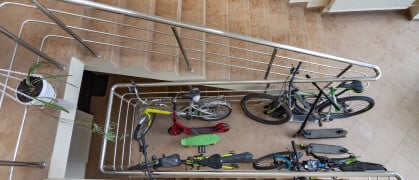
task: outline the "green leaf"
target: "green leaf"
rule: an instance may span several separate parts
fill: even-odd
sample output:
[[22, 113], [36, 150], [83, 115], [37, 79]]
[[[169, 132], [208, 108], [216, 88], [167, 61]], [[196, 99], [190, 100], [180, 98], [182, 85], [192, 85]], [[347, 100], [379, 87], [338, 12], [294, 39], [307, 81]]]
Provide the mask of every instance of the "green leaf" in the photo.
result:
[[50, 62], [42, 61], [38, 61], [40, 62], [37, 62], [31, 65], [28, 71], [28, 73], [26, 77], [26, 83], [29, 87], [33, 87], [33, 85], [30, 81], [30, 77], [32, 73], [33, 74], [38, 68], [39, 70], [39, 67], [46, 64], [50, 64]]
[[48, 97], [41, 97], [44, 98], [50, 99], [53, 101], [49, 102], [39, 99], [39, 96], [38, 98], [34, 98], [34, 99], [39, 101], [45, 105], [46, 106], [52, 108], [56, 110], [63, 111], [69, 113], [69, 111], [63, 107], [55, 104], [50, 102], [58, 101], [56, 99]]

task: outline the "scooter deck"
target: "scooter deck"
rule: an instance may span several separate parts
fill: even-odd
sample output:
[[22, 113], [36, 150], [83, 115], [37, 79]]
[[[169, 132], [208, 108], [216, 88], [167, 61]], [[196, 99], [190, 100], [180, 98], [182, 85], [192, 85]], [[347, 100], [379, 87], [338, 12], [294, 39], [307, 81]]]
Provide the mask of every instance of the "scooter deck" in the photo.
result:
[[333, 138], [341, 138], [346, 137], [347, 131], [341, 128], [334, 128], [332, 129], [318, 129], [304, 130], [303, 136], [307, 139], [316, 139]]
[[349, 152], [348, 149], [345, 148], [341, 146], [335, 145], [319, 144], [313, 143], [311, 143], [303, 147], [305, 148], [307, 152], [319, 153], [332, 154], [344, 154]]
[[181, 145], [184, 146], [204, 146], [214, 144], [220, 141], [220, 137], [218, 135], [214, 134], [202, 134], [204, 135], [199, 135], [187, 138], [182, 139], [181, 141]]

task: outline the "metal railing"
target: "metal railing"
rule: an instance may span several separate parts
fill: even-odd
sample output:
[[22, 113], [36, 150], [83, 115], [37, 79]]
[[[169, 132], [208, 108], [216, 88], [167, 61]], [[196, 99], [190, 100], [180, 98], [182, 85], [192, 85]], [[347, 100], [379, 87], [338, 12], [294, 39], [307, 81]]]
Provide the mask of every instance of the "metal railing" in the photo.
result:
[[[190, 24], [125, 9], [87, 1], [64, 1], [93, 7], [102, 10], [114, 12], [129, 16], [142, 18], [158, 24], [161, 23], [167, 25], [167, 29], [172, 31], [172, 32], [147, 26], [132, 25], [124, 22], [107, 20], [91, 16], [51, 9], [47, 9], [49, 13], [57, 13], [63, 15], [86, 19], [100, 23], [104, 25], [113, 25], [139, 32], [153, 33], [153, 36], [163, 36], [172, 37], [172, 42], [159, 42], [149, 38], [140, 38], [122, 34], [106, 32], [87, 27], [66, 26], [69, 32], [73, 29], [81, 32], [104, 36], [142, 44], [147, 46], [144, 48], [138, 47], [112, 41], [104, 41], [100, 38], [96, 39], [92, 36], [86, 35], [84, 39], [78, 41], [97, 46], [96, 48], [107, 46], [143, 53], [145, 57], [152, 61], [154, 55], [175, 58], [184, 58], [188, 71], [193, 71], [192, 63], [201, 63], [205, 65], [197, 72], [206, 73], [206, 67], [211, 65], [227, 67], [227, 71], [232, 71], [232, 69], [238, 69], [252, 72], [252, 76], [243, 78], [250, 79], [283, 79], [293, 64], [296, 64], [299, 60], [309, 65], [301, 70], [311, 74], [313, 78], [307, 81], [314, 82], [325, 82], [351, 80], [377, 80], [381, 75], [380, 69], [375, 65], [356, 61], [321, 53], [285, 45], [278, 43], [227, 32], [205, 27]], [[36, 8], [36, 6], [7, 2], [3, 2], [0, 7], [8, 5], [19, 6], [26, 8]], [[185, 29], [192, 30], [203, 33], [203, 38], [198, 38], [189, 36]], [[66, 38], [71, 40], [78, 39], [75, 36], [67, 37], [50, 34], [45, 36], [60, 38]], [[218, 46], [228, 50], [228, 52], [219, 52], [209, 47]], [[221, 43], [230, 40], [244, 42], [249, 44], [243, 46], [238, 43]], [[224, 39], [220, 42], [207, 39], [209, 35]], [[188, 44], [187, 42], [201, 43], [203, 47], [197, 48]], [[336, 74], [340, 74], [345, 69], [346, 75], [341, 77], [336, 77]], [[249, 46], [257, 46], [257, 49], [266, 49], [266, 51], [257, 50], [249, 48]], [[286, 51], [289, 56], [279, 55], [278, 52]], [[229, 77], [223, 80], [232, 80], [237, 78]], [[182, 55], [179, 55], [176, 50], [180, 50]], [[153, 46], [165, 48], [158, 48], [152, 49]], [[208, 76], [206, 80], [212, 80]], [[50, 25], [57, 25], [54, 22]], [[227, 61], [220, 61], [222, 59]]]
[[[153, 23], [166, 25], [168, 31], [154, 28], [154, 26], [140, 26], [118, 21], [114, 21], [92, 16], [47, 8], [35, 0], [30, 0], [37, 5], [31, 5], [13, 2], [4, 2], [0, 4], [0, 8], [14, 6], [25, 10], [30, 9], [36, 11], [38, 6], [53, 22], [35, 19], [28, 19], [21, 23], [18, 35], [15, 35], [0, 25], [0, 32], [17, 42], [10, 63], [9, 70], [11, 70], [13, 62], [16, 56], [18, 46], [22, 45], [43, 58], [52, 62], [62, 68], [66, 67], [58, 63], [51, 57], [42, 52], [47, 40], [53, 38], [67, 39], [71, 41], [77, 40], [95, 56], [99, 58], [98, 49], [93, 50], [92, 45], [96, 48], [107, 47], [112, 47], [144, 53], [144, 57], [153, 60], [152, 55], [158, 55], [180, 59], [184, 58], [188, 71], [198, 72], [192, 64], [201, 63], [211, 65], [225, 66], [229, 69], [238, 69], [250, 71], [260, 80], [236, 81], [211, 81], [207, 82], [167, 83], [160, 84], [157, 86], [202, 85], [224, 86], [228, 84], [236, 85], [275, 84], [287, 82], [285, 78], [293, 64], [301, 61], [310, 66], [301, 68], [301, 72], [313, 74], [315, 78], [309, 79], [298, 77], [294, 82], [330, 82], [352, 80], [366, 81], [379, 79], [381, 75], [380, 69], [375, 65], [308, 50], [260, 39], [250, 37], [206, 27], [191, 24], [117, 7], [107, 5], [91, 1], [75, 0], [59, 0], [59, 1], [81, 5], [109, 12], [142, 19]], [[92, 27], [76, 26], [68, 26], [51, 13], [85, 19], [107, 25], [112, 25], [140, 32], [157, 35], [171, 37], [172, 42], [159, 42], [149, 38], [141, 38], [123, 34], [113, 33], [97, 30]], [[29, 43], [20, 38], [25, 29], [25, 25], [30, 23], [40, 24], [50, 26], [59, 26], [73, 36], [65, 36], [58, 34], [47, 33], [43, 38], [39, 50]], [[99, 35], [127, 41], [137, 42], [146, 45], [146, 48], [107, 41], [87, 35], [80, 37], [72, 31], [75, 30], [88, 34]], [[243, 47], [240, 43], [223, 43], [223, 41], [210, 40], [209, 35], [228, 40], [249, 43]], [[239, 90], [228, 90], [222, 92], [218, 89], [217, 93], [230, 93], [230, 101], [241, 97], [233, 94]], [[203, 34], [202, 38], [193, 37], [183, 30], [192, 30]], [[228, 50], [229, 52], [219, 52], [210, 48], [210, 46], [218, 46]], [[196, 48], [186, 42], [197, 42], [203, 44], [203, 48]], [[166, 51], [149, 48], [153, 46], [160, 46], [171, 49]], [[263, 47], [265, 51], [248, 48], [251, 46]], [[140, 87], [153, 87], [157, 84], [141, 84]], [[20, 136], [17, 141], [15, 155], [19, 146]], [[282, 51], [287, 51], [287, 56], [278, 54]], [[200, 71], [206, 73], [205, 64]], [[2, 94], [0, 100], [1, 107], [4, 95]], [[22, 132], [24, 122], [23, 118], [20, 133]], [[227, 59], [227, 61], [220, 61], [216, 59]], [[230, 77], [224, 80], [235, 79]], [[8, 79], [4, 82], [7, 86]], [[182, 55], [178, 54], [179, 49]], [[253, 89], [246, 89], [247, 92]], [[317, 58], [322, 59], [317, 62]]]
[[[113, 124], [117, 141], [110, 144], [106, 137], [103, 137], [99, 167], [103, 174], [118, 175], [125, 175], [143, 177], [145, 176], [144, 172], [127, 170], [129, 167], [139, 163], [141, 155], [138, 151], [138, 145], [131, 135], [137, 123], [139, 112], [143, 108], [138, 108], [138, 102], [134, 93], [129, 92], [129, 88], [133, 84], [126, 83], [122, 84], [115, 84], [112, 88], [109, 96], [105, 127], [105, 133], [112, 124]], [[294, 172], [272, 171], [259, 171], [251, 169], [235, 170], [226, 170], [228, 171], [216, 170], [211, 171], [203, 170], [179, 170], [179, 168], [174, 170], [156, 170], [153, 173], [156, 178], [191, 178], [195, 177], [224, 178], [232, 177], [237, 178], [241, 177], [252, 178], [261, 178], [310, 177], [346, 178], [355, 177], [383, 179], [394, 179], [403, 180], [403, 178], [399, 173], [391, 171], [348, 172], [336, 172], [332, 171], [326, 172]], [[230, 102], [239, 101], [246, 93], [253, 92], [263, 92], [263, 88], [247, 89], [246, 91], [230, 90], [235, 88], [219, 89], [221, 88], [208, 87], [208, 85], [223, 85], [232, 86], [240, 84], [258, 84], [258, 87], [266, 87], [266, 81], [241, 82], [237, 81], [233, 84], [226, 85], [229, 82], [215, 82], [171, 82], [149, 83], [140, 83], [135, 85], [141, 90], [140, 97], [145, 99], [152, 100], [156, 98], [166, 98], [170, 95], [186, 93], [185, 89], [190, 85], [201, 88], [201, 96], [206, 97], [222, 95]], [[153, 141], [146, 143], [151, 147], [157, 144], [165, 143], [161, 137], [161, 133], [166, 131], [157, 131], [160, 138], [158, 142]], [[164, 153], [175, 153], [171, 150], [156, 148], [153, 154]], [[187, 100], [179, 98], [177, 103], [185, 103]], [[163, 88], [159, 91], [157, 87], [171, 87], [170, 90]], [[170, 122], [162, 119], [159, 119], [163, 117], [159, 116], [157, 121]], [[278, 91], [280, 89], [270, 88], [269, 91]], [[240, 144], [234, 148], [241, 149]], [[169, 107], [165, 107], [170, 109], [170, 103], [167, 102]], [[149, 132], [146, 138], [150, 138]], [[272, 84], [278, 82], [268, 82]]]
[[[308, 50], [282, 44], [233, 33], [228, 32], [202, 26], [199, 26], [174, 20], [135, 11], [123, 8], [108, 5], [91, 1], [75, 0], [58, 0], [61, 1], [81, 5], [108, 12], [115, 13], [159, 23], [165, 24], [171, 27], [176, 27], [182, 29], [186, 29], [227, 38], [260, 45], [274, 49], [285, 50], [288, 52], [294, 52], [300, 55], [307, 55], [310, 57], [316, 57], [325, 59], [331, 61], [343, 63], [356, 66], [365, 67], [374, 71], [374, 75], [365, 77], [335, 78], [327, 78], [327, 81], [359, 80], [376, 80], [380, 78], [381, 72], [378, 66], [344, 58]], [[231, 46], [230, 45], [215, 43], [222, 46], [231, 47], [258, 54], [270, 55], [267, 57], [278, 57], [282, 60], [301, 61], [309, 62], [303, 59], [299, 59], [282, 56], [276, 56], [275, 50], [273, 54], [269, 52], [262, 52], [244, 48]], [[252, 60], [247, 57], [242, 58], [238, 57], [232, 57], [226, 56], [230, 58], [246, 60], [253, 63], [259, 63], [268, 65], [267, 69], [259, 69], [261, 71], [270, 73], [269, 71], [274, 64], [260, 62], [264, 60]], [[314, 78], [310, 81], [325, 81], [321, 78]], [[219, 55], [219, 54], [208, 52], [205, 49], [204, 53], [211, 55]], [[337, 68], [341, 70], [344, 68], [340, 68], [326, 65], [321, 65], [328, 68]], [[209, 42], [205, 39], [192, 39], [198, 41]], [[314, 65], [320, 65], [322, 64], [312, 63]], [[249, 68], [256, 71], [259, 70], [257, 69]], [[183, 56], [185, 60], [187, 60], [186, 56]], [[278, 63], [276, 67], [281, 67]], [[181, 53], [185, 55], [187, 53], [183, 52]]]

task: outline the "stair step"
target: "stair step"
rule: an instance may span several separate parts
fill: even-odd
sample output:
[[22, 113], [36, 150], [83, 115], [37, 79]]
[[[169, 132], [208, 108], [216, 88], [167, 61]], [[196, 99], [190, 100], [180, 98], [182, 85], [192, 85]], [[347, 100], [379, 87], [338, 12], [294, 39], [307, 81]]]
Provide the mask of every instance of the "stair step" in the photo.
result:
[[[252, 15], [250, 17], [250, 36], [262, 39], [271, 41], [272, 37], [270, 26], [271, 23], [269, 18], [270, 14], [270, 9], [268, 1], [251, 1], [249, 7], [252, 11]], [[268, 64], [271, 58], [270, 56], [252, 53], [249, 57], [254, 60], [265, 63], [267, 64], [252, 63], [250, 67], [254, 69], [262, 70], [266, 71]], [[273, 48], [256, 44], [253, 44], [249, 47], [253, 50], [259, 51], [261, 52], [272, 53]], [[265, 75], [265, 72], [259, 72], [252, 73], [248, 77], [248, 79], [263, 79]]]
[[[178, 71], [181, 76], [186, 75], [188, 76], [193, 74], [194, 75], [202, 76], [204, 72], [203, 70], [205, 65], [204, 62], [204, 56], [203, 52], [205, 51], [205, 43], [201, 40], [205, 40], [204, 33], [193, 31], [186, 29], [181, 29], [179, 33], [183, 36], [200, 40], [200, 41], [182, 38], [182, 43], [183, 47], [187, 49], [192, 49], [196, 51], [186, 50], [186, 54], [189, 60], [189, 64], [193, 70], [193, 73], [189, 72], [184, 58], [179, 58], [179, 67]], [[181, 10], [182, 14], [181, 17], [181, 21], [198, 25], [205, 25], [205, 0], [183, 0]], [[183, 54], [180, 55], [183, 57]]]
[[[241, 34], [246, 36], [250, 36], [250, 18], [249, 1], [229, 1], [228, 8], [228, 21], [229, 31], [235, 33]], [[230, 80], [242, 80], [249, 79], [249, 75], [251, 74], [247, 69], [239, 68], [237, 67], [249, 67], [251, 66], [250, 62], [240, 60], [236, 58], [230, 58], [230, 64], [234, 67], [230, 67]], [[241, 58], [248, 58], [250, 54], [246, 51], [242, 50], [233, 48], [229, 48], [230, 56]], [[229, 41], [229, 45], [241, 48], [248, 49], [251, 47], [250, 43], [238, 40], [230, 39]]]
[[[207, 54], [205, 58], [206, 58], [206, 62], [205, 69], [206, 67], [205, 75], [207, 79], [216, 80], [225, 80], [229, 79], [230, 75], [230, 68], [222, 64], [229, 64], [230, 60], [228, 57], [219, 56], [214, 54], [229, 55], [229, 49], [223, 46], [215, 45], [211, 43], [206, 43], [205, 45], [207, 52], [211, 52], [213, 54]], [[211, 0], [206, 2], [206, 13], [205, 11], [206, 17], [205, 22], [206, 26], [222, 30], [228, 30], [228, 7], [225, 3], [227, 2], [223, 0]], [[222, 37], [209, 34], [206, 34], [206, 40], [212, 42], [220, 43], [228, 45], [230, 39]]]
[[[121, 27], [119, 34], [130, 37], [128, 38], [120, 38], [120, 42], [121, 46], [124, 46], [141, 50], [135, 50], [131, 49], [121, 48], [120, 52], [119, 67], [141, 67], [145, 66], [147, 60], [150, 56], [150, 53], [146, 52], [151, 49], [151, 43], [146, 42], [151, 40], [151, 32], [135, 28], [129, 27]], [[142, 1], [127, 1], [125, 6], [128, 9], [151, 14], [154, 13], [155, 0], [144, 0]], [[152, 23], [148, 21], [142, 19], [125, 16], [122, 22], [129, 25], [143, 28], [152, 29]], [[139, 40], [130, 39], [132, 38], [139, 39]]]
[[307, 4], [307, 8], [313, 8], [324, 7], [328, 5], [330, 1], [331, 0], [310, 0]]
[[[174, 56], [179, 56], [178, 46], [170, 26], [158, 23], [154, 23], [153, 26], [155, 31], [159, 31], [164, 32], [170, 34], [168, 35], [154, 32], [152, 35], [152, 39], [154, 42], [151, 48], [154, 53], [151, 54], [150, 58], [147, 63], [146, 67], [151, 71], [157, 71], [162, 72], [166, 71], [176, 72], [178, 64], [178, 58]], [[157, 0], [155, 7], [155, 15], [172, 19], [180, 19], [180, 12], [181, 0]]]
[[[82, 58], [85, 63], [95, 63], [99, 60], [100, 61], [109, 61], [115, 64], [118, 64], [119, 55], [118, 48], [112, 46], [104, 45], [92, 42], [88, 44], [102, 57], [98, 58], [94, 57], [90, 52], [83, 50], [84, 57]], [[115, 24], [107, 23], [100, 21], [87, 19], [83, 19], [82, 26], [84, 28], [102, 32], [116, 34], [118, 28]], [[85, 32], [84, 37], [89, 40], [110, 44], [114, 44], [115, 37], [98, 33], [92, 32]], [[85, 11], [86, 15], [94, 17], [111, 21], [117, 21], [118, 17], [122, 17], [121, 15], [105, 12], [94, 9], [92, 9]], [[103, 0], [102, 3], [114, 6], [119, 6], [122, 1]]]

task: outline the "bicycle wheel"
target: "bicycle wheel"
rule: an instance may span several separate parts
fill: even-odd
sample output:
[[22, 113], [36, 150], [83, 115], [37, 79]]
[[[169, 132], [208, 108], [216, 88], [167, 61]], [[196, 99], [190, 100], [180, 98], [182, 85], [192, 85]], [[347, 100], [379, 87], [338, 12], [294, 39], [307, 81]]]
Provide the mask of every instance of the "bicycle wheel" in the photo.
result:
[[129, 167], [128, 170], [133, 171], [143, 171], [147, 169], [147, 168], [146, 164], [140, 163], [142, 164], [139, 164], [132, 166]]
[[328, 101], [319, 105], [319, 113], [322, 114], [326, 114], [330, 112], [330, 117], [335, 118], [344, 118], [354, 116], [365, 112], [373, 108], [375, 103], [373, 99], [369, 97], [363, 96], [348, 96], [350, 97], [338, 98], [336, 99], [341, 109], [340, 111], [335, 111], [335, 109], [330, 101]]
[[283, 152], [278, 152], [267, 155], [262, 157], [258, 159], [253, 162], [253, 168], [257, 170], [269, 170], [276, 169], [281, 170], [279, 169], [287, 168], [287, 162], [279, 157], [287, 158], [289, 161], [289, 157], [294, 153], [290, 151], [285, 151]]
[[[241, 103], [241, 107], [245, 114], [250, 118], [263, 124], [276, 125], [282, 124], [289, 121], [292, 115], [288, 107], [284, 104], [282, 104], [277, 108], [278, 104], [275, 97], [271, 95], [260, 93], [251, 94], [247, 95], [242, 99]], [[267, 112], [273, 110], [273, 112]]]
[[229, 106], [222, 104], [217, 104], [215, 105], [211, 105], [207, 107], [202, 107], [201, 110], [203, 110], [198, 113], [200, 119], [208, 121], [214, 121], [223, 119], [227, 117], [231, 114], [232, 110]]
[[313, 106], [315, 99], [315, 97], [309, 96], [300, 95], [300, 98], [298, 99], [295, 97], [292, 98], [292, 104], [293, 110], [292, 108], [292, 113], [298, 115], [305, 115], [309, 112], [311, 107]]
[[149, 119], [147, 115], [143, 115], [141, 116], [139, 121], [135, 129], [133, 134], [133, 138], [136, 140], [140, 140], [142, 136], [146, 134], [150, 128], [153, 122], [154, 122], [154, 117], [155, 119], [156, 114], [151, 114], [151, 119]]

